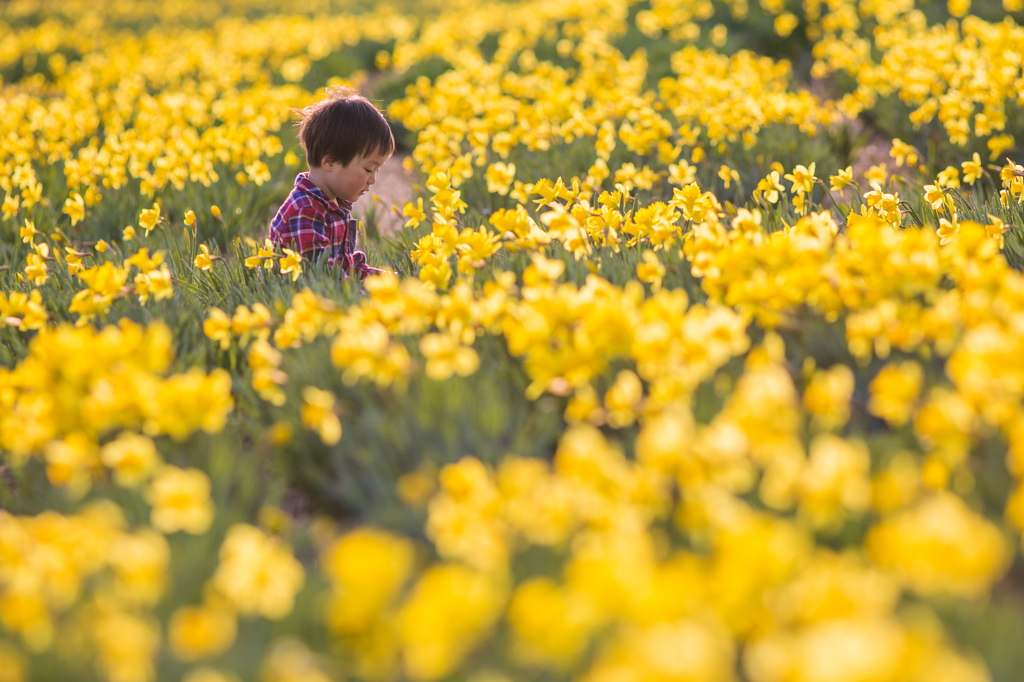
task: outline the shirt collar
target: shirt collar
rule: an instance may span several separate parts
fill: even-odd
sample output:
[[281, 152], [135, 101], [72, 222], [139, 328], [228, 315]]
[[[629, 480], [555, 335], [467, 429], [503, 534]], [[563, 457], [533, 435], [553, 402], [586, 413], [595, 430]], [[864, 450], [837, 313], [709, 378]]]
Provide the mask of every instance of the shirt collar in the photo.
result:
[[326, 198], [322, 192], [308, 177], [308, 172], [302, 172], [297, 175], [295, 182], [295, 187], [301, 189], [310, 194], [323, 203], [328, 210], [334, 212], [350, 212], [353, 204], [350, 201], [338, 199], [331, 201]]

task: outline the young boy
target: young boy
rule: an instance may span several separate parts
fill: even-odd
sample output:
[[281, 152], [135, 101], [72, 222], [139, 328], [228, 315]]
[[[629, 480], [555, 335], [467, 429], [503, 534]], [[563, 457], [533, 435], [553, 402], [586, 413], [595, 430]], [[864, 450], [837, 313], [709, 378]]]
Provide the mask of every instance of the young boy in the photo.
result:
[[339, 265], [347, 277], [354, 271], [361, 278], [382, 271], [367, 265], [365, 254], [355, 250], [358, 222], [351, 214], [352, 204], [375, 183], [376, 173], [394, 151], [394, 138], [384, 115], [367, 99], [349, 87], [329, 87], [324, 99], [296, 112], [301, 115], [299, 138], [305, 153], [309, 171], [298, 174], [292, 191], [271, 222], [269, 239], [275, 244], [296, 250], [308, 261], [327, 253], [330, 266]]

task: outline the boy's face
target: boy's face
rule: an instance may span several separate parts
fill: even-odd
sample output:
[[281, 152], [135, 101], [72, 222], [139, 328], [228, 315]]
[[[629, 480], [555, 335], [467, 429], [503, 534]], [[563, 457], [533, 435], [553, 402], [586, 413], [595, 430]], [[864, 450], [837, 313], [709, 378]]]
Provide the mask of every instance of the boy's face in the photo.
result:
[[321, 167], [322, 176], [329, 192], [339, 199], [354, 202], [374, 184], [376, 179], [376, 173], [387, 160], [388, 156], [377, 153], [366, 156], [356, 156], [347, 166], [325, 159]]

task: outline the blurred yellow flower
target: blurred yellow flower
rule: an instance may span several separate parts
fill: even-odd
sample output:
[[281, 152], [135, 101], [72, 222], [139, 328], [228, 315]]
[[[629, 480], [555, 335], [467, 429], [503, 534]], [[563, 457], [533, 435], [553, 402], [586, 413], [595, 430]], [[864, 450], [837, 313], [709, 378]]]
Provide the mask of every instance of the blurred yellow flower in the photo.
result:
[[866, 536], [865, 547], [872, 560], [882, 567], [895, 570], [916, 591], [925, 595], [947, 594], [965, 597], [976, 597], [987, 592], [1008, 568], [1011, 556], [1005, 539], [997, 527], [967, 507], [964, 502], [953, 494], [942, 492], [925, 499], [911, 509], [873, 527]]
[[516, 637], [513, 652], [516, 659], [526, 664], [552, 665], [564, 668], [576, 660], [589, 643], [591, 635], [600, 623], [599, 615], [593, 605], [585, 596], [560, 587], [548, 578], [533, 578], [525, 581], [517, 587], [508, 607], [508, 621]]
[[[20, 203], [19, 197], [9, 194], [5, 198], [2, 205], [2, 211], [4, 215], [4, 221], [17, 214]], [[65, 212], [72, 216], [72, 226], [78, 222], [74, 219], [78, 214], [78, 205], [65, 203]], [[67, 211], [70, 207], [71, 212]], [[72, 201], [69, 198], [68, 202]]]
[[26, 680], [24, 659], [19, 655], [17, 651], [8, 645], [0, 645], [0, 682], [23, 682]]
[[450, 334], [433, 333], [425, 335], [420, 339], [419, 346], [421, 352], [427, 360], [425, 370], [426, 375], [435, 381], [443, 381], [455, 374], [459, 376], [467, 376], [475, 373], [479, 365], [479, 357], [475, 350], [471, 347], [460, 344], [457, 338]]
[[147, 605], [155, 605], [163, 597], [167, 581], [167, 571], [170, 560], [170, 548], [164, 536], [147, 527], [130, 534], [126, 533], [121, 535], [110, 545], [108, 560], [116, 578], [115, 587], [118, 595], [129, 603]]
[[114, 440], [104, 445], [101, 450], [100, 458], [104, 465], [113, 470], [114, 478], [118, 485], [129, 487], [136, 487], [150, 477], [162, 462], [154, 443], [150, 438], [124, 431]]
[[312, 386], [308, 386], [303, 389], [303, 403], [300, 413], [301, 420], [306, 427], [317, 431], [322, 441], [328, 446], [336, 444], [340, 440], [342, 433], [341, 423], [335, 411], [336, 398], [333, 393], [318, 389]]
[[507, 164], [501, 162], [497, 162], [488, 167], [485, 176], [489, 192], [498, 194], [502, 196], [507, 195], [511, 184], [515, 177], [516, 171], [516, 165], [511, 163]]
[[666, 273], [666, 269], [653, 251], [649, 250], [645, 250], [642, 255], [642, 261], [637, 268], [637, 278], [641, 281], [652, 285], [652, 290], [656, 291], [660, 290], [663, 279]]
[[296, 594], [304, 583], [305, 573], [301, 565], [292, 555], [289, 547], [255, 527], [247, 524], [236, 524], [229, 529], [220, 550], [220, 562], [210, 584], [231, 603], [241, 614], [261, 616], [273, 620], [279, 620], [287, 616], [292, 610]]
[[215, 509], [210, 498], [211, 483], [204, 471], [195, 468], [183, 469], [171, 466], [165, 466], [157, 471], [146, 492], [146, 497], [151, 506], [151, 524], [163, 533], [172, 533], [182, 531], [195, 535], [205, 533], [212, 523]]
[[155, 679], [154, 658], [160, 645], [160, 635], [157, 626], [145, 618], [125, 612], [114, 611], [100, 616], [90, 629], [97, 651], [96, 667], [112, 682], [150, 682]]
[[204, 605], [181, 607], [172, 614], [168, 626], [168, 639], [171, 650], [178, 660], [189, 662], [218, 655], [229, 649], [234, 644], [237, 630], [237, 620], [234, 613], [226, 609]]
[[900, 363], [891, 363], [882, 368], [869, 385], [868, 410], [873, 414], [884, 419], [893, 426], [901, 426], [909, 420], [924, 379], [922, 368], [917, 362], [907, 360]]
[[[85, 215], [85, 202], [81, 195], [74, 191], [69, 198], [65, 201], [64, 205], [63, 212], [70, 217], [72, 226], [76, 225], [84, 219]], [[7, 211], [7, 207], [5, 202], [5, 214]], [[15, 203], [14, 210], [18, 209]]]
[[303, 644], [299, 641], [294, 639], [284, 639], [275, 643], [270, 651], [263, 660], [260, 667], [260, 682], [332, 682], [332, 678], [323, 672], [318, 665], [314, 654]]
[[441, 564], [427, 569], [419, 579], [398, 615], [398, 631], [406, 674], [413, 679], [428, 680], [439, 679], [455, 669], [500, 616], [505, 597], [505, 589], [499, 580], [457, 564]]
[[328, 626], [340, 633], [356, 633], [365, 631], [381, 616], [381, 612], [393, 602], [413, 570], [415, 557], [414, 548], [410, 541], [375, 528], [363, 527], [346, 533], [326, 547], [321, 555], [322, 569], [332, 583], [333, 595], [325, 613]]
[[225, 312], [216, 307], [210, 307], [207, 311], [207, 318], [204, 322], [203, 326], [204, 334], [212, 340], [219, 342], [221, 349], [226, 349], [231, 345], [232, 335], [232, 321]]
[[855, 376], [847, 365], [837, 364], [827, 370], [819, 370], [814, 373], [805, 390], [803, 398], [804, 405], [818, 423], [827, 429], [833, 429], [845, 425], [849, 418], [850, 410], [849, 404], [855, 387]]

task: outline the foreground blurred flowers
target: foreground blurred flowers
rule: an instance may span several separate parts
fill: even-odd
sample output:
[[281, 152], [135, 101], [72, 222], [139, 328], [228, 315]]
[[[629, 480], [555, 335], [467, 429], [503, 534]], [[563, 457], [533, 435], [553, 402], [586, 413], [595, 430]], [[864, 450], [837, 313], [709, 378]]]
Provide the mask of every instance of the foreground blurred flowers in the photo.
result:
[[[969, 2], [930, 7], [841, 0], [824, 4], [613, 0], [401, 5], [284, 1], [271, 13], [245, 0], [55, 4], [18, 0], [2, 8], [0, 297], [0, 682], [53, 679], [315, 682], [332, 679], [499, 680], [527, 678], [709, 682], [984, 682], [1015, 667], [1016, 563], [1024, 524], [1024, 215], [1024, 168], [1014, 161], [1022, 87], [1020, 2], [1007, 0], [999, 24], [971, 15]], [[285, 122], [328, 80], [362, 66], [372, 73], [418, 177], [410, 202], [392, 208], [403, 230], [383, 235], [378, 205], [358, 205], [368, 255], [395, 272], [341, 284], [323, 263], [266, 243], [264, 215], [301, 160]], [[857, 163], [850, 118], [892, 127], [890, 162]], [[828, 100], [785, 59], [755, 54], [780, 40], [837, 93]]]

